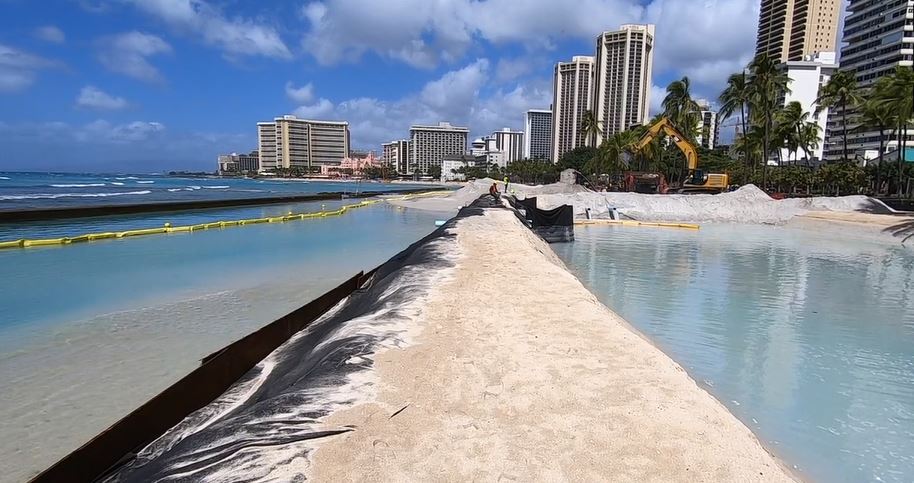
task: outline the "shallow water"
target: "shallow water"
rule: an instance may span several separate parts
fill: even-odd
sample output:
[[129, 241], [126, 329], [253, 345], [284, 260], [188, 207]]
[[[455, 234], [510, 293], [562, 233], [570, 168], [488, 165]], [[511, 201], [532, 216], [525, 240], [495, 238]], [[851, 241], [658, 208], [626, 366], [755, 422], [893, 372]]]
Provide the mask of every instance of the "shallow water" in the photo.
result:
[[706, 225], [699, 231], [621, 227], [578, 227], [574, 243], [552, 245], [569, 267], [601, 300], [656, 343], [755, 432], [770, 449], [812, 481], [875, 481], [898, 482], [914, 481], [914, 296], [914, 250], [867, 240], [842, 239], [831, 233], [770, 226]]
[[[194, 368], [204, 356], [300, 306], [358, 272], [371, 269], [433, 230], [435, 215], [379, 204], [351, 211], [343, 216], [283, 223], [95, 242], [86, 244], [0, 252], [0, 422], [0, 481], [20, 481], [62, 456]], [[238, 215], [256, 209], [279, 213], [320, 209], [319, 203], [233, 209], [190, 215], [197, 222]], [[143, 219], [127, 218], [70, 222], [66, 229], [84, 230], [100, 224], [145, 223]]]

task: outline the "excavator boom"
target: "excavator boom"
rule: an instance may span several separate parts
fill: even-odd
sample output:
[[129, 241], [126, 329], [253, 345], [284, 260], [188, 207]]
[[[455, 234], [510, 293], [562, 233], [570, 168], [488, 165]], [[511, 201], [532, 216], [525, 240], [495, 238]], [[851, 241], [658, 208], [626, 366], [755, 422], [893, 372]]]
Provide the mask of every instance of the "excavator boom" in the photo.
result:
[[689, 180], [683, 184], [682, 191], [702, 191], [721, 192], [727, 189], [729, 180], [728, 174], [704, 174], [698, 167], [698, 153], [695, 147], [672, 123], [668, 118], [664, 117], [652, 125], [648, 129], [635, 146], [636, 151], [641, 151], [662, 132], [668, 135], [686, 158], [689, 175]]

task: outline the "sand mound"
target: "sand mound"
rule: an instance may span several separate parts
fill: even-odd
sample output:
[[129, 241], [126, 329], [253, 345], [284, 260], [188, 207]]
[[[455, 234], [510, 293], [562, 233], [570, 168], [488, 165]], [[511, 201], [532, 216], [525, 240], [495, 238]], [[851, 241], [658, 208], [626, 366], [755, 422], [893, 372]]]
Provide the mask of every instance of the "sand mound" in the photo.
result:
[[[520, 198], [537, 197], [539, 209], [549, 209], [566, 204], [573, 204], [576, 218], [586, 218], [589, 214], [591, 218], [607, 218], [612, 208], [626, 218], [649, 221], [760, 223], [765, 224], [782, 224], [799, 215], [814, 211], [889, 213], [894, 212], [879, 200], [863, 196], [797, 198], [784, 200], [774, 200], [755, 185], [746, 185], [732, 192], [715, 195], [703, 194], [681, 195], [657, 195], [611, 192], [593, 192], [579, 185], [556, 183], [536, 186], [509, 184], [509, 192]], [[398, 205], [427, 210], [454, 212], [487, 192], [494, 180], [488, 178], [467, 182], [465, 186], [446, 197], [419, 199], [397, 202]], [[504, 183], [498, 182], [499, 191], [504, 191]]]

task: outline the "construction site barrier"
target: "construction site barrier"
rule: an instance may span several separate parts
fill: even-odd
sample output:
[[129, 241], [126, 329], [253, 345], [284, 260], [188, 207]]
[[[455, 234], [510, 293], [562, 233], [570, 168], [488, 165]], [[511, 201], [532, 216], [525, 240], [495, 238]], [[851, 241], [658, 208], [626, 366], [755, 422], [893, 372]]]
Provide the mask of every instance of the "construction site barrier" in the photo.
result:
[[575, 220], [575, 225], [610, 225], [633, 226], [644, 226], [661, 227], [674, 228], [691, 229], [696, 230], [700, 229], [700, 225], [696, 224], [682, 223], [658, 222], [648, 222], [629, 220], [612, 220], [593, 219], [589, 220]]
[[[305, 213], [292, 213], [282, 216], [235, 220], [229, 220], [191, 225], [176, 226], [166, 223], [161, 227], [111, 232], [85, 234], [73, 237], [65, 237], [41, 239], [23, 239], [0, 242], [0, 249], [24, 248], [63, 245], [109, 239], [113, 239], [158, 234], [179, 233], [267, 223], [279, 223], [343, 215], [349, 210], [376, 204], [383, 200], [375, 199], [342, 206], [336, 210]], [[446, 193], [434, 191], [404, 195], [387, 200], [408, 200], [420, 197], [433, 196], [439, 196]]]

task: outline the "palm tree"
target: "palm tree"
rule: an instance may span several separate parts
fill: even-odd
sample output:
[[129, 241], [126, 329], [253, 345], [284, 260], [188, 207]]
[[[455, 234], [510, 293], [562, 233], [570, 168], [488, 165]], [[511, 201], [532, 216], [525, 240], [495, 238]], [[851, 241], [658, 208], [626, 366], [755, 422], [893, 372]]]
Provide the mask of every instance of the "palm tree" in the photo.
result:
[[810, 157], [810, 153], [814, 151], [818, 148], [821, 139], [820, 134], [821, 129], [818, 123], [813, 121], [807, 121], [800, 126], [799, 133], [799, 146], [803, 149], [807, 167], [809, 166]]
[[[804, 111], [801, 103], [797, 101], [791, 101], [783, 108], [778, 115], [778, 124], [781, 128], [781, 134], [790, 152], [795, 155], [801, 146], [802, 130], [804, 126], [808, 121], [809, 113]], [[807, 154], [805, 147], [804, 154]]]
[[862, 102], [862, 98], [859, 92], [855, 75], [849, 71], [843, 71], [839, 70], [833, 74], [826, 85], [822, 87], [820, 94], [814, 102], [817, 106], [816, 113], [817, 116], [823, 109], [840, 107], [842, 112], [842, 117], [843, 151], [845, 160], [848, 159], [847, 139], [848, 129], [847, 116], [849, 107], [854, 107]]
[[587, 171], [597, 174], [610, 174], [619, 171], [628, 164], [626, 156], [632, 154], [635, 146], [639, 139], [638, 133], [632, 130], [628, 130], [614, 135], [605, 139], [601, 144], [597, 155], [586, 165]]
[[[719, 120], [728, 118], [739, 110], [743, 134], [748, 133], [746, 113], [747, 106], [750, 100], [751, 91], [745, 71], [741, 73], [733, 74], [728, 78], [727, 86], [721, 94], [719, 98], [720, 104], [720, 110], [717, 116]], [[748, 164], [750, 158], [749, 154], [744, 152]]]
[[750, 97], [751, 111], [755, 113], [756, 121], [761, 121], [764, 133], [763, 140], [763, 184], [767, 185], [767, 161], [771, 146], [770, 140], [774, 125], [774, 118], [784, 95], [790, 92], [788, 86], [790, 79], [770, 57], [761, 54], [755, 58], [750, 65], [750, 82], [751, 92]]
[[876, 192], [879, 193], [881, 188], [881, 166], [885, 152], [885, 138], [886, 130], [896, 125], [895, 113], [893, 108], [890, 104], [883, 102], [890, 87], [892, 80], [892, 76], [887, 76], [879, 79], [876, 83], [871, 91], [872, 96], [862, 105], [861, 115], [862, 127], [877, 128], [879, 131], [879, 145], [878, 163], [876, 167]]
[[602, 129], [599, 122], [596, 117], [594, 112], [592, 110], [588, 110], [583, 113], [581, 123], [581, 127], [586, 137], [587, 145], [595, 146], [597, 137], [602, 135]]
[[908, 125], [914, 116], [914, 99], [912, 95], [914, 91], [914, 71], [898, 66], [894, 74], [887, 76], [888, 80], [878, 84], [875, 98], [877, 103], [887, 106], [894, 118], [899, 136], [897, 189], [899, 194], [903, 192], [902, 181], [903, 165], [906, 155]]
[[692, 99], [690, 89], [690, 81], [688, 77], [683, 77], [682, 79], [671, 82], [666, 89], [667, 94], [662, 102], [664, 113], [683, 134], [692, 138], [698, 124], [699, 118], [700, 107], [696, 101]]

